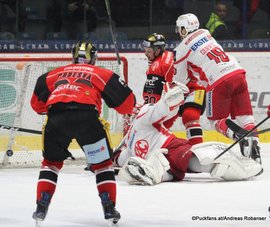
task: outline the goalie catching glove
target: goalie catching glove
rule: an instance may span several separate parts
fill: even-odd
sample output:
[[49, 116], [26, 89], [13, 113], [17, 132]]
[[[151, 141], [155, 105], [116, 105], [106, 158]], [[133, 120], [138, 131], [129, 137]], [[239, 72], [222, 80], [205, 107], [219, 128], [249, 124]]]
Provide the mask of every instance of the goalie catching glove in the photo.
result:
[[163, 86], [162, 97], [161, 97], [165, 103], [170, 107], [168, 108], [174, 108], [180, 106], [184, 101], [184, 94], [189, 92], [189, 91], [188, 87], [181, 83], [176, 81], [172, 81], [174, 82], [166, 82]]

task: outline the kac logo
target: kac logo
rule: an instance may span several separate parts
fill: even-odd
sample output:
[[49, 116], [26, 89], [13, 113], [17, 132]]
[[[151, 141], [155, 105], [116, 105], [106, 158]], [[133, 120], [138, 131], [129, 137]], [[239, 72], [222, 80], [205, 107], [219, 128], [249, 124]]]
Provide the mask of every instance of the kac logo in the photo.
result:
[[149, 149], [149, 145], [147, 141], [145, 140], [140, 140], [136, 142], [135, 145], [135, 152], [136, 156], [140, 157], [144, 159], [145, 159], [146, 156]]

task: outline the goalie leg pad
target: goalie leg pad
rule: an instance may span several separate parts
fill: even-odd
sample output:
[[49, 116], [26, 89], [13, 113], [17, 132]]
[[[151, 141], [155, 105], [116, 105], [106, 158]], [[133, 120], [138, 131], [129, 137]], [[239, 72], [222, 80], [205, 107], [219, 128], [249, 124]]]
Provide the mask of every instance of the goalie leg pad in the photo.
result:
[[154, 169], [153, 168], [147, 161], [142, 159], [138, 157], [131, 157], [125, 164], [121, 169], [118, 174], [121, 179], [126, 181], [127, 183], [135, 185], [154, 185], [155, 183]]
[[162, 148], [151, 152], [148, 154], [146, 159], [151, 165], [156, 166], [156, 169], [161, 171], [163, 174], [163, 170], [167, 171], [168, 169], [169, 171], [170, 167], [168, 160], [164, 157], [166, 156], [163, 155], [168, 153], [168, 150], [164, 148]]
[[210, 173], [212, 177], [219, 178], [226, 180], [243, 180], [257, 175], [262, 172], [262, 168], [261, 164], [256, 162], [252, 159], [241, 156], [239, 157], [234, 154], [230, 149], [216, 160], [214, 160], [220, 153], [224, 151], [227, 147], [224, 143], [214, 142], [204, 142], [206, 143], [199, 144], [192, 146], [192, 150], [193, 154], [197, 157], [201, 165], [205, 166], [209, 166], [214, 164], [214, 166]]
[[[227, 145], [223, 143], [219, 142], [205, 142], [203, 143], [197, 144], [192, 146], [191, 150], [196, 157], [197, 157], [201, 165], [208, 165], [212, 163], [213, 163], [214, 159], [227, 148]], [[229, 151], [222, 155], [223, 158], [228, 158], [232, 156], [231, 152]]]
[[234, 181], [235, 180], [245, 180], [249, 178], [257, 175], [261, 173], [262, 171], [262, 165], [253, 160], [249, 158], [243, 157], [233, 157], [233, 156], [229, 159], [218, 159], [213, 162], [216, 163], [216, 164], [210, 173], [212, 177], [219, 178], [226, 180]]
[[128, 159], [128, 160], [120, 171], [118, 175], [124, 180], [131, 184], [150, 185], [154, 185], [160, 183], [163, 179], [164, 174], [170, 169], [170, 166], [168, 161], [165, 157], [163, 153], [167, 153], [167, 149], [160, 149], [149, 153], [149, 154], [145, 160], [138, 157], [132, 157]]

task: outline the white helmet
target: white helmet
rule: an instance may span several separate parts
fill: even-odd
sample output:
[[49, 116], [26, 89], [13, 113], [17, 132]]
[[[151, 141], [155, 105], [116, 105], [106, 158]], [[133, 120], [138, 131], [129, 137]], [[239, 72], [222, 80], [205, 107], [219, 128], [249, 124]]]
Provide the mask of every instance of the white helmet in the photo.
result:
[[176, 21], [176, 32], [180, 34], [183, 37], [187, 36], [190, 33], [198, 29], [199, 27], [199, 21], [196, 15], [195, 15], [191, 13], [187, 13], [189, 14], [184, 14], [178, 17]]

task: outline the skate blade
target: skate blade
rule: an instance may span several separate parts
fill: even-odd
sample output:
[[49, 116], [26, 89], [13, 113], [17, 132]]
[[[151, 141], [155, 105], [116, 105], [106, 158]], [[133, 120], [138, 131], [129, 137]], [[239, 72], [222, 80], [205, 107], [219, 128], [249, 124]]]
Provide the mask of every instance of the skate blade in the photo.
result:
[[260, 172], [255, 175], [256, 176], [257, 176], [261, 175], [264, 171], [263, 167]]
[[113, 220], [108, 220], [108, 226], [111, 227], [118, 227], [118, 223], [113, 223]]
[[118, 223], [113, 223], [115, 222], [113, 218], [112, 219], [108, 219], [108, 226], [111, 227], [118, 227]]
[[41, 227], [41, 224], [42, 220], [37, 220], [35, 221], [36, 227]]

